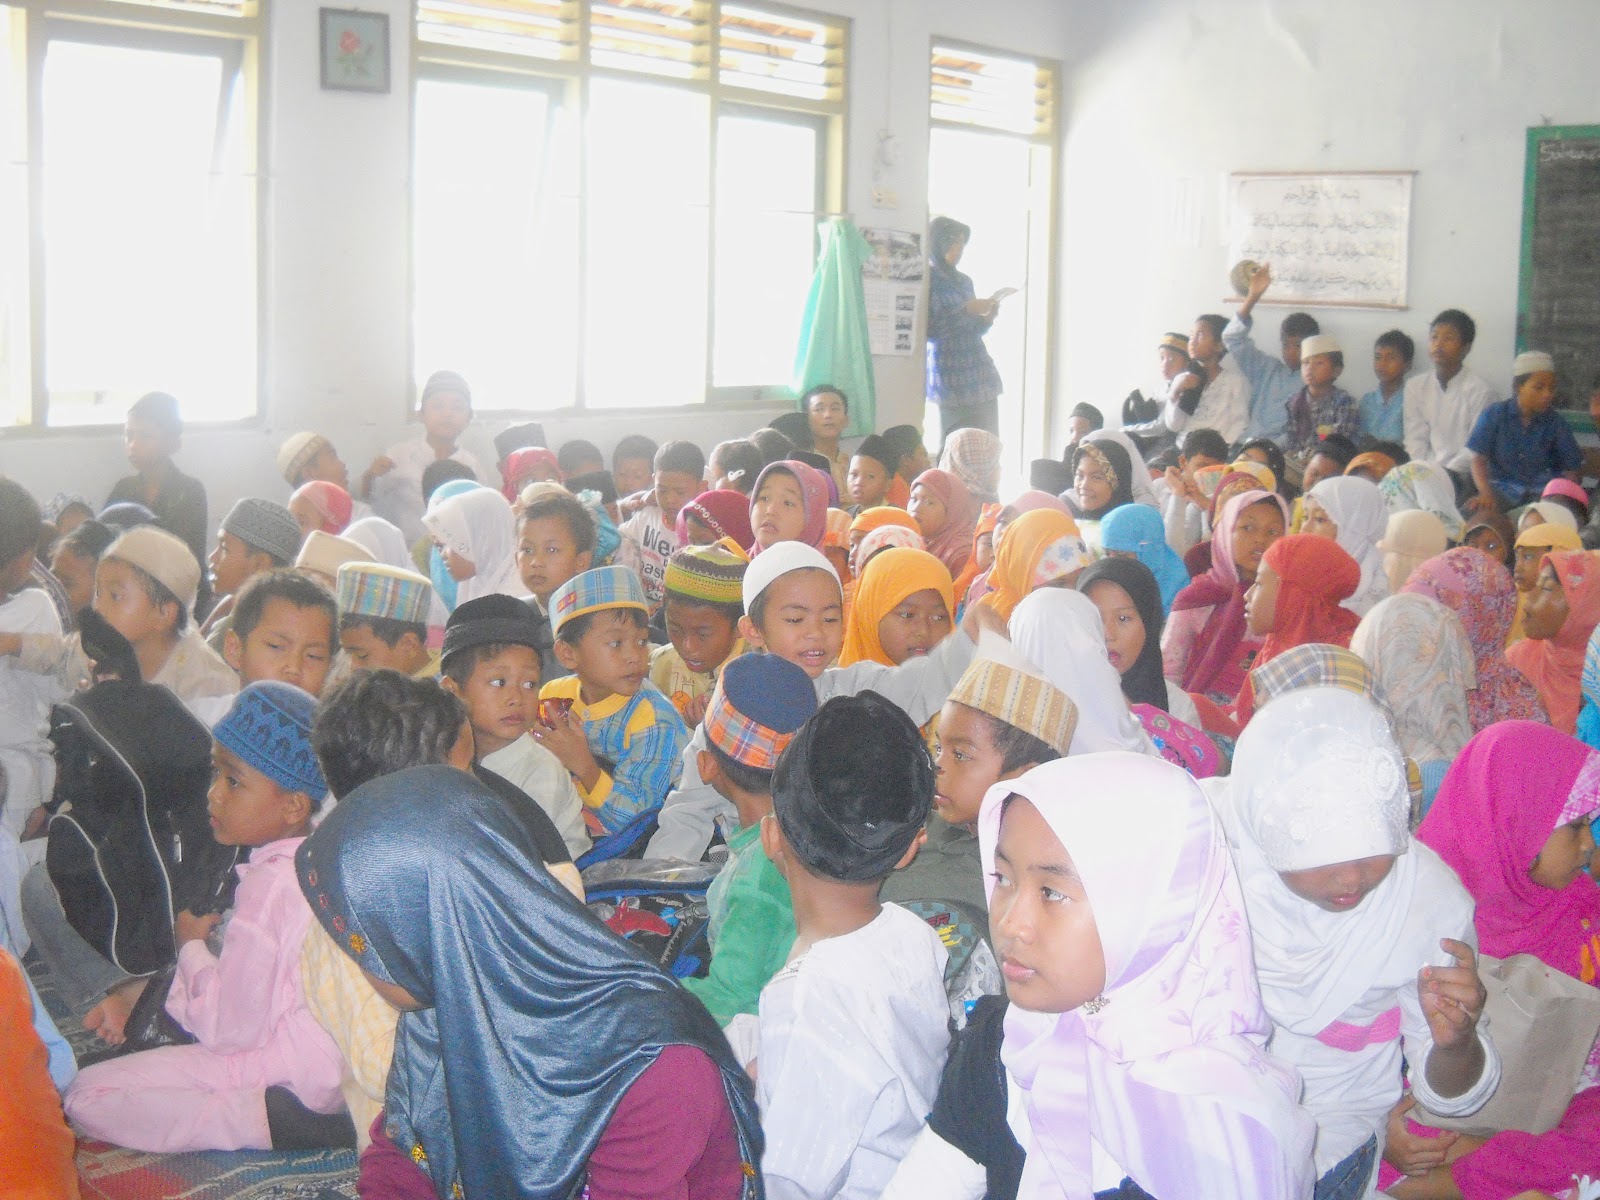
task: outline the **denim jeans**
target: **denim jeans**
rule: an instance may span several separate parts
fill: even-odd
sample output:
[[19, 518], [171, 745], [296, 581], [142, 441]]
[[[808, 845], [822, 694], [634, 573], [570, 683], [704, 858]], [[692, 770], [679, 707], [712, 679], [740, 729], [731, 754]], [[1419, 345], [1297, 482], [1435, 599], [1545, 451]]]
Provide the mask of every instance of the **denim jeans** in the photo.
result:
[[1378, 1158], [1378, 1143], [1375, 1136], [1329, 1170], [1316, 1184], [1313, 1200], [1358, 1200], [1365, 1195]]
[[88, 944], [69, 923], [56, 890], [43, 863], [39, 863], [28, 872], [22, 883], [22, 904], [24, 921], [34, 949], [44, 961], [62, 998], [78, 1016], [84, 1015], [112, 989], [133, 979]]

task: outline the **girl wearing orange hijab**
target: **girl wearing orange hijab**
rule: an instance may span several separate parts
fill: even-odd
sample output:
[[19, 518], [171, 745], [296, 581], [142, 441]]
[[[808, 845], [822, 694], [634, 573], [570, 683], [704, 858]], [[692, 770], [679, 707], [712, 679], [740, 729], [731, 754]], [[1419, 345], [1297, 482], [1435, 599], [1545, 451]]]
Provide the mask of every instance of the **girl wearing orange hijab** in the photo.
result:
[[49, 1072], [48, 1053], [33, 1025], [33, 1006], [27, 980], [17, 961], [5, 950], [0, 948], [0, 1159], [3, 1163], [6, 1196], [78, 1200], [79, 1192], [74, 1158], [76, 1143], [63, 1114], [60, 1096]]
[[954, 592], [950, 574], [939, 559], [924, 551], [904, 547], [888, 549], [874, 556], [863, 570], [848, 619], [839, 664], [842, 668], [869, 661], [891, 667], [931, 651], [954, 627]]
[[1581, 678], [1588, 639], [1600, 620], [1600, 559], [1587, 551], [1548, 553], [1542, 561], [1536, 583], [1524, 613], [1524, 639], [1507, 649], [1505, 657], [1533, 683], [1544, 703], [1553, 727], [1573, 735], [1582, 699]]
[[[1292, 534], [1275, 541], [1264, 554], [1255, 581], [1245, 595], [1247, 631], [1265, 639], [1251, 669], [1261, 667], [1285, 651], [1304, 644], [1329, 644], [1347, 648], [1360, 619], [1340, 604], [1355, 592], [1361, 581], [1361, 565], [1334, 541], [1311, 534]], [[1235, 713], [1241, 729], [1253, 714], [1253, 690], [1247, 677], [1236, 698]], [[1580, 670], [1584, 646], [1579, 647]]]
[[850, 524], [847, 537], [848, 548], [851, 556], [851, 570], [858, 579], [863, 569], [862, 564], [856, 560], [857, 548], [868, 533], [885, 526], [896, 525], [920, 532], [915, 520], [902, 507], [880, 506], [862, 511]]
[[1008, 621], [1016, 607], [1029, 592], [1044, 586], [1071, 586], [1079, 572], [1090, 564], [1091, 558], [1072, 517], [1051, 509], [1040, 509], [1024, 514], [1008, 525], [989, 577], [990, 591], [978, 603], [993, 608]]

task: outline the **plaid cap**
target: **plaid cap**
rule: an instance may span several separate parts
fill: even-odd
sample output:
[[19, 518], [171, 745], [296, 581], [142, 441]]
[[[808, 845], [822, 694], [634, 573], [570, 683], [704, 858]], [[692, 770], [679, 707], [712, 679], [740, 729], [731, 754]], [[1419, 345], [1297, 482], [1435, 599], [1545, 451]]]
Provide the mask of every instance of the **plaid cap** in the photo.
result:
[[1030, 734], [1063, 755], [1068, 753], [1078, 718], [1077, 707], [1067, 695], [1042, 678], [1014, 666], [980, 657], [969, 666], [948, 698]]
[[734, 550], [734, 543], [725, 540], [709, 546], [690, 546], [679, 550], [668, 560], [664, 575], [664, 590], [668, 594], [704, 603], [742, 605], [742, 585], [749, 559]]
[[558, 634], [563, 626], [572, 619], [593, 612], [611, 609], [637, 609], [648, 614], [649, 609], [642, 585], [637, 575], [627, 567], [615, 565], [590, 569], [576, 575], [552, 594], [549, 609], [552, 632]]
[[773, 655], [747, 652], [724, 666], [703, 719], [707, 741], [740, 765], [759, 770], [773, 770], [785, 748], [817, 709], [815, 686], [800, 666]]
[[374, 563], [343, 563], [338, 568], [336, 589], [338, 609], [341, 617], [360, 616], [393, 620], [411, 624], [426, 624], [432, 600], [432, 584], [426, 577], [411, 571]]

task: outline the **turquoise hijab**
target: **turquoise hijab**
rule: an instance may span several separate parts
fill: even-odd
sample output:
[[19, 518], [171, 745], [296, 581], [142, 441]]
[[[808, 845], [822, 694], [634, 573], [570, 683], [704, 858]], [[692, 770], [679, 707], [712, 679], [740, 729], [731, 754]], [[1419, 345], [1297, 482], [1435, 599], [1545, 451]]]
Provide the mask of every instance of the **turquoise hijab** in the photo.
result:
[[1167, 542], [1161, 512], [1149, 504], [1124, 504], [1106, 515], [1100, 524], [1103, 550], [1131, 553], [1152, 572], [1160, 589], [1162, 614], [1168, 615], [1178, 594], [1190, 581], [1190, 575], [1181, 558]]
[[[449, 573], [438, 545], [432, 545], [429, 552], [429, 573], [435, 592], [448, 612], [453, 612], [457, 603], [458, 583]], [[458, 479], [448, 481], [435, 490], [428, 503], [428, 511], [433, 511], [447, 499], [484, 486], [475, 480]]]

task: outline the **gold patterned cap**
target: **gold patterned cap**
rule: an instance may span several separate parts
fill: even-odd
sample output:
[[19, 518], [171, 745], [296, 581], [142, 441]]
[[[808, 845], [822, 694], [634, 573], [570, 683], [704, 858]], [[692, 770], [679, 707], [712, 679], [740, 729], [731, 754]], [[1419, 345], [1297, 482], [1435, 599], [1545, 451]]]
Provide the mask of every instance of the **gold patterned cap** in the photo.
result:
[[1037, 675], [991, 659], [979, 658], [970, 665], [948, 698], [1033, 735], [1064, 756], [1068, 753], [1078, 718], [1076, 705], [1065, 693]]

